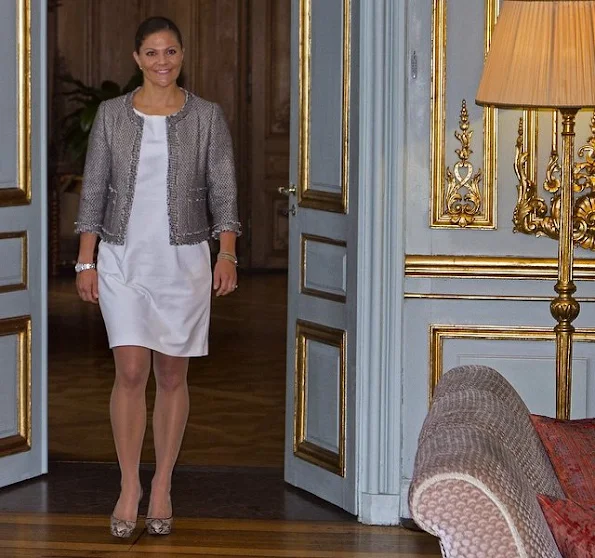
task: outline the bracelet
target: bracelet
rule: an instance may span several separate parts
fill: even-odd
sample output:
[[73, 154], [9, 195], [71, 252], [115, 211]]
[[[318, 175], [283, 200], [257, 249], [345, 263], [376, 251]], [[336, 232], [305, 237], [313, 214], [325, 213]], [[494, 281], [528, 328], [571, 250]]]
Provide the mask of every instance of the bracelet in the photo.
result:
[[218, 260], [222, 259], [227, 260], [233, 262], [236, 267], [238, 262], [235, 255], [231, 253], [227, 252], [219, 252], [217, 256]]

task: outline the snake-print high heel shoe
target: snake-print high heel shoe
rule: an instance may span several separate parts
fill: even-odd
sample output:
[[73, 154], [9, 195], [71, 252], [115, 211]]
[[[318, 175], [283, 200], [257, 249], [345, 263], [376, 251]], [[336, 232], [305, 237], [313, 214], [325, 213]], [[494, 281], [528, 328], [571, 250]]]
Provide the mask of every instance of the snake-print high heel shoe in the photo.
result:
[[[147, 531], [149, 535], [158, 535], [162, 536], [170, 534], [172, 530], [173, 518], [173, 512], [169, 517], [165, 518], [149, 517], [151, 516], [146, 517], [145, 524]], [[169, 502], [171, 504], [171, 498]]]
[[171, 533], [173, 521], [173, 515], [168, 518], [152, 518], [146, 517], [145, 523], [147, 530], [148, 534], [153, 535], [168, 535]]
[[[113, 536], [120, 538], [129, 538], [135, 530], [137, 521], [136, 520], [132, 521], [119, 519], [113, 513], [110, 518], [110, 531]], [[143, 496], [143, 492], [141, 488], [141, 493], [139, 499], [139, 505]]]

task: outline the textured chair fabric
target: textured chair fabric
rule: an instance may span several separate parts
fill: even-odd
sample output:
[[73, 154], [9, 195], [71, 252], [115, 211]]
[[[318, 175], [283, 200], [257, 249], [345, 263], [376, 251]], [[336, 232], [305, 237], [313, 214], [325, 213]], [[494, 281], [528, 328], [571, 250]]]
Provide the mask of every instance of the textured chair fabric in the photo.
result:
[[495, 370], [482, 366], [462, 366], [447, 372], [436, 387], [433, 403], [421, 431], [409, 497], [410, 510], [413, 518], [421, 528], [439, 537], [444, 555], [449, 558], [559, 558], [560, 554], [537, 501], [538, 492], [562, 499], [564, 495], [544, 448], [530, 421], [528, 409], [511, 385]]

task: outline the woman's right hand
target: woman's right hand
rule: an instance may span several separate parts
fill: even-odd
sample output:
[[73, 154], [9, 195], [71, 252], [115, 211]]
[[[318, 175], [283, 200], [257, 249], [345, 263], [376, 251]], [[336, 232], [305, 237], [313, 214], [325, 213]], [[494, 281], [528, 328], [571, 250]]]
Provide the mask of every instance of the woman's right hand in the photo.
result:
[[98, 290], [98, 279], [97, 272], [94, 268], [93, 269], [85, 270], [78, 273], [76, 279], [76, 287], [80, 298], [84, 301], [98, 304], [99, 295]]

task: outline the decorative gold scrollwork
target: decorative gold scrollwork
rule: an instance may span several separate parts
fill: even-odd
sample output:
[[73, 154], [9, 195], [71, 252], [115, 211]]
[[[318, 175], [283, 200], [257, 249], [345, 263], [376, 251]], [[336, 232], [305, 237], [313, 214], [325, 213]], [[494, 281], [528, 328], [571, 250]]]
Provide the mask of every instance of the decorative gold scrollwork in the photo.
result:
[[[516, 144], [514, 169], [518, 180], [518, 197], [513, 216], [514, 231], [537, 236], [546, 236], [557, 240], [559, 233], [560, 199], [560, 178], [561, 172], [557, 147], [557, 141], [554, 141], [546, 170], [546, 175], [543, 185], [544, 190], [553, 195], [548, 203], [538, 196], [536, 184], [528, 178], [527, 160], [528, 155], [523, 146], [523, 117], [519, 123], [519, 133]], [[573, 221], [573, 237], [576, 244], [586, 249], [595, 250], [595, 112], [591, 120], [591, 135], [578, 153], [583, 160], [574, 163], [573, 184], [573, 191], [581, 195], [574, 200]]]
[[[528, 154], [523, 147], [523, 117], [519, 121], [518, 135], [516, 144], [514, 169], [518, 180], [518, 194], [517, 203], [513, 215], [514, 231], [539, 236], [547, 235], [556, 238], [557, 230], [552, 217], [548, 216], [548, 207], [545, 201], [538, 197], [536, 184], [528, 176]], [[550, 166], [548, 163], [548, 171], [552, 170]], [[557, 205], [559, 211], [559, 195]]]
[[459, 125], [460, 131], [454, 131], [455, 138], [461, 143], [461, 148], [454, 150], [460, 160], [455, 163], [452, 172], [449, 166], [446, 170], [446, 185], [445, 200], [446, 210], [450, 218], [450, 222], [463, 228], [474, 222], [476, 216], [481, 210], [481, 198], [480, 183], [482, 179], [482, 171], [478, 170], [474, 175], [473, 166], [469, 160], [472, 153], [471, 144], [473, 132], [470, 128], [466, 101], [463, 99]]

